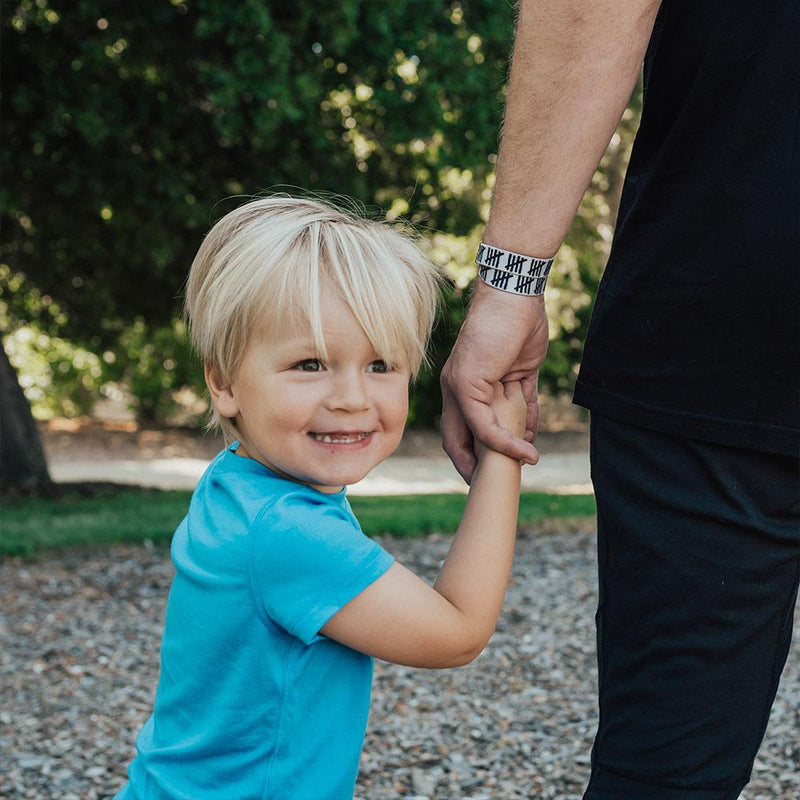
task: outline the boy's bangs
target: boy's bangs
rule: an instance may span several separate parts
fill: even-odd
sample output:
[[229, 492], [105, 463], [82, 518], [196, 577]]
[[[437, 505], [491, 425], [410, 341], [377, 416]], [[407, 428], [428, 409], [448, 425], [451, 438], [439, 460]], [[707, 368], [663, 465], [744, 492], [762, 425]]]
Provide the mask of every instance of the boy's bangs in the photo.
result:
[[[424, 350], [417, 329], [417, 310], [410, 296], [411, 287], [406, 270], [397, 268], [398, 256], [384, 248], [361, 230], [338, 226], [334, 242], [330, 242], [325, 255], [325, 282], [332, 284], [329, 288], [338, 292], [357, 320], [379, 357], [391, 365], [401, 364], [413, 373], [417, 372]], [[328, 287], [320, 287], [324, 292]]]
[[287, 251], [281, 261], [283, 268], [264, 274], [270, 280], [255, 293], [261, 299], [254, 306], [251, 326], [267, 339], [285, 334], [289, 331], [310, 330], [314, 346], [319, 355], [323, 357], [327, 355], [322, 329], [320, 305], [321, 294], [319, 276], [313, 256], [301, 242], [295, 249]]
[[381, 302], [382, 298], [375, 298], [375, 304], [356, 298], [348, 298], [346, 302], [361, 326], [374, 349], [377, 356], [391, 366], [407, 369], [415, 374], [418, 368], [419, 356], [417, 352], [415, 331], [409, 329], [401, 309], [390, 303]]
[[316, 352], [322, 359], [327, 358], [327, 350], [323, 330], [321, 304], [322, 298], [335, 291], [350, 310], [364, 331], [377, 356], [391, 366], [403, 367], [415, 373], [421, 357], [417, 351], [416, 331], [409, 327], [402, 311], [388, 298], [377, 296], [366, 299], [348, 292], [346, 288], [326, 279], [315, 291], [312, 285], [288, 285], [277, 287], [266, 296], [254, 314], [252, 328], [268, 339], [282, 335], [291, 330], [309, 331]]

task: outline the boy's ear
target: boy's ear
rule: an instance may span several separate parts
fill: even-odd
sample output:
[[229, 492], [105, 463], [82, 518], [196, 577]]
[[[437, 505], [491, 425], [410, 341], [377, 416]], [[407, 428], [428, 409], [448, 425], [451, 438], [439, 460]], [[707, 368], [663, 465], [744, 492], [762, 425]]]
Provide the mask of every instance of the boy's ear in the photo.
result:
[[215, 368], [207, 363], [204, 368], [205, 380], [209, 390], [212, 404], [220, 416], [225, 418], [232, 419], [236, 417], [239, 412], [238, 405], [234, 397], [231, 385], [221, 380]]

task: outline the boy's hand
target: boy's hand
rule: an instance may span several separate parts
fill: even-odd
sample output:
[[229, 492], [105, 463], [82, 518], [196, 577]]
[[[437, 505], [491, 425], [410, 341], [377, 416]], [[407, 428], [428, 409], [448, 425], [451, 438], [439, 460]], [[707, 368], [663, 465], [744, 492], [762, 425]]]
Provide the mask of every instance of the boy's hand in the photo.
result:
[[[441, 422], [444, 449], [465, 481], [470, 484], [476, 464], [475, 441], [479, 440], [493, 449], [530, 464], [538, 462], [538, 452], [532, 443], [536, 434], [538, 419], [537, 385], [539, 369], [544, 359], [548, 344], [548, 323], [543, 297], [528, 297], [513, 295], [495, 289], [477, 280], [469, 309], [452, 352], [441, 372], [441, 383], [443, 407]], [[492, 391], [497, 382], [521, 380], [528, 407], [525, 437], [516, 437], [497, 423], [491, 407]]]
[[[507, 430], [515, 437], [521, 438], [525, 435], [527, 414], [527, 405], [523, 392], [521, 381], [510, 381], [505, 383], [501, 382], [496, 383], [493, 388], [494, 395], [489, 405], [496, 418], [498, 424]], [[475, 440], [476, 454], [479, 458], [488, 448], [477, 440]]]

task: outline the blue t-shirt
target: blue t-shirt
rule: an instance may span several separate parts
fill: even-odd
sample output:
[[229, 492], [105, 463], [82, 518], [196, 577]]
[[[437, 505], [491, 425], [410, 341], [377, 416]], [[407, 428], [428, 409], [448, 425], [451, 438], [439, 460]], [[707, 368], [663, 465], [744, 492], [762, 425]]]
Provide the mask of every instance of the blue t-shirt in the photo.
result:
[[352, 798], [368, 715], [373, 659], [319, 634], [320, 628], [347, 603], [390, 568], [394, 558], [362, 533], [343, 492], [329, 495], [279, 477], [258, 462], [236, 455], [231, 447], [216, 458], [200, 480], [186, 516], [175, 533], [171, 550], [176, 572], [169, 599], [161, 655], [161, 671], [153, 713], [137, 739], [138, 756], [129, 768], [129, 781], [116, 800], [342, 800]]

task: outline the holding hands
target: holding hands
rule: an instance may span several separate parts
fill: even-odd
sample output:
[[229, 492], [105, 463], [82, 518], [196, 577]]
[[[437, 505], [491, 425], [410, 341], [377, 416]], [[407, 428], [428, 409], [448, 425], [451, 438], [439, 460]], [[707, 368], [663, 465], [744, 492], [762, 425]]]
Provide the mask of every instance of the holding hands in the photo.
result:
[[[478, 281], [468, 315], [461, 329], [457, 342], [441, 374], [443, 405], [442, 423], [443, 447], [464, 479], [470, 483], [476, 466], [476, 445], [484, 446], [526, 463], [535, 464], [539, 455], [533, 444], [538, 424], [538, 371], [546, 353], [548, 341], [548, 323], [542, 298], [510, 295], [488, 287]], [[523, 428], [514, 427], [507, 414], [506, 400], [513, 384], [519, 385], [525, 408]], [[506, 384], [506, 397], [502, 401], [496, 395], [497, 384]]]

